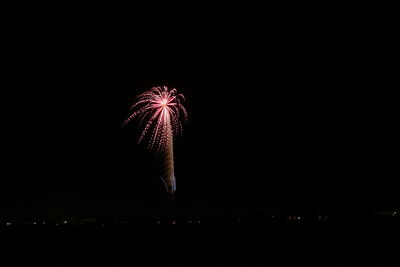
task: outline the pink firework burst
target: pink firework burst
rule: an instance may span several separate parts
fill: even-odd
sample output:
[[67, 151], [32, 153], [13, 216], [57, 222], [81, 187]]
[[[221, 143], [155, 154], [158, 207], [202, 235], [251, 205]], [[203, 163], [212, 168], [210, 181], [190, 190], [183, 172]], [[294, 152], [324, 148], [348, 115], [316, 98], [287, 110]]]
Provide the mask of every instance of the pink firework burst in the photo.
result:
[[145, 125], [139, 139], [139, 143], [147, 136], [149, 136], [148, 148], [151, 149], [155, 148], [159, 152], [164, 152], [165, 171], [164, 175], [167, 181], [166, 183], [168, 191], [172, 193], [176, 190], [173, 159], [173, 136], [182, 132], [182, 127], [181, 120], [182, 114], [185, 121], [187, 120], [187, 112], [185, 108], [181, 103], [184, 99], [183, 94], [178, 94], [176, 89], [169, 90], [166, 86], [161, 87], [154, 87], [139, 96], [136, 101], [130, 108], [135, 111], [124, 121], [123, 126], [133, 119], [136, 118], [140, 119], [140, 122]]
[[145, 121], [145, 126], [139, 139], [139, 143], [143, 140], [146, 135], [150, 134], [150, 139], [148, 145], [149, 149], [155, 148], [160, 151], [166, 148], [168, 142], [168, 138], [173, 136], [182, 132], [181, 114], [183, 115], [185, 122], [187, 119], [187, 111], [181, 103], [184, 98], [183, 94], [178, 94], [176, 89], [169, 90], [166, 86], [161, 87], [154, 87], [150, 90], [138, 96], [136, 102], [132, 105], [130, 109], [135, 111], [126, 119], [122, 125], [125, 126], [130, 121], [135, 118], [139, 118], [142, 125]]

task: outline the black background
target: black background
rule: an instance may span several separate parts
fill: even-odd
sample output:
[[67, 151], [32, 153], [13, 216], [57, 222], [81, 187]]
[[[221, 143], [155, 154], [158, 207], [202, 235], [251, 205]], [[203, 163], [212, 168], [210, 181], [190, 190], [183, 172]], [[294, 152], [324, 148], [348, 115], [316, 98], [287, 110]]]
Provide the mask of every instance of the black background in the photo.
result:
[[134, 12], [130, 15], [116, 13], [97, 16], [44, 17], [40, 16], [15, 18], [3, 24], [0, 66], [1, 100], [0, 106], [2, 170], [0, 192], [2, 217], [25, 219], [40, 217], [52, 219], [97, 217], [103, 218], [158, 216], [163, 211], [166, 194], [157, 172], [157, 160], [141, 145], [137, 145], [138, 129], [134, 122], [124, 129], [119, 126], [129, 115], [129, 107], [137, 95], [153, 86], [166, 85], [177, 89], [186, 96], [189, 121], [184, 126], [184, 135], [175, 142], [175, 164], [179, 205], [189, 214], [207, 215], [274, 208], [294, 208], [386, 209], [398, 206], [399, 173], [396, 86], [391, 82], [395, 74], [393, 47], [392, 17], [378, 12], [356, 9], [339, 13], [322, 9], [318, 12], [291, 12], [270, 10], [260, 14], [188, 17], [175, 16], [138, 18]]

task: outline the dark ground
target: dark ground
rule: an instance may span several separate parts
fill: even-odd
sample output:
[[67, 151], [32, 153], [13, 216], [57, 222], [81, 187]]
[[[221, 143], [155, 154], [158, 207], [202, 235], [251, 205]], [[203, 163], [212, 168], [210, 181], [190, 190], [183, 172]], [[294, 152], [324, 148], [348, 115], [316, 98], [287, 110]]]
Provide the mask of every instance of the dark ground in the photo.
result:
[[[16, 253], [9, 266], [24, 264], [39, 266], [210, 266], [290, 266], [304, 264], [308, 266], [397, 266], [399, 229], [400, 219], [392, 213], [368, 213], [360, 214], [337, 212], [328, 214], [315, 213], [313, 214], [273, 213], [212, 219], [208, 218], [191, 218], [191, 223], [187, 220], [176, 220], [174, 225], [172, 220], [129, 222], [113, 222], [101, 221], [79, 224], [49, 222], [45, 225], [2, 225], [0, 232], [3, 242], [7, 244], [7, 250]], [[7, 258], [12, 254], [4, 253]]]

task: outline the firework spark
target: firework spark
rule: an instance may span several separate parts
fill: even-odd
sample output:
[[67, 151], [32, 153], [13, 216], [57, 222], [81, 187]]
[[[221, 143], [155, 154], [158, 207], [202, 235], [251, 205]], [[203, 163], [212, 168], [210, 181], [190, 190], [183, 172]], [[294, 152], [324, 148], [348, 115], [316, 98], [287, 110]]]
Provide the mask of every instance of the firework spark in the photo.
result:
[[182, 132], [182, 127], [181, 120], [182, 114], [185, 121], [188, 119], [185, 107], [180, 103], [185, 100], [183, 95], [177, 93], [176, 89], [169, 90], [166, 86], [161, 87], [154, 87], [150, 90], [138, 96], [136, 102], [131, 106], [132, 114], [123, 122], [122, 127], [135, 118], [140, 119], [141, 124], [145, 125], [139, 139], [139, 143], [143, 141], [147, 136], [148, 140], [148, 147], [150, 150], [154, 149], [158, 152], [162, 153], [164, 161], [164, 176], [168, 191], [173, 195], [176, 190], [176, 184], [174, 172], [173, 145], [173, 140], [174, 136]]

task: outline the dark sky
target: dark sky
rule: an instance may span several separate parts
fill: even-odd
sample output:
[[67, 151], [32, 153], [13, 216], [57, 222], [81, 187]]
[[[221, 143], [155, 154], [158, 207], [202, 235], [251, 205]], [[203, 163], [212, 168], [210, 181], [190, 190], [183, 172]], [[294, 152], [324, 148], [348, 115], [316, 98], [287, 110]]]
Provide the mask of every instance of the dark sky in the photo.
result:
[[201, 20], [159, 19], [155, 18], [144, 20], [114, 15], [96, 19], [36, 19], [16, 20], [3, 29], [3, 47], [0, 62], [1, 110], [0, 114], [2, 169], [0, 193], [2, 215], [7, 216], [84, 216], [135, 216], [159, 214], [162, 210], [165, 192], [157, 173], [157, 163], [153, 155], [137, 144], [137, 124], [121, 129], [120, 124], [129, 114], [129, 107], [137, 95], [152, 86], [165, 85], [176, 88], [185, 95], [190, 118], [184, 129], [184, 136], [177, 139], [175, 145], [177, 185], [179, 204], [187, 213], [215, 214], [239, 210], [252, 211], [265, 208], [316, 207], [366, 208], [398, 206], [399, 169], [396, 95], [392, 93], [396, 86], [386, 84], [394, 74], [389, 50], [391, 45], [390, 21], [377, 20], [370, 14], [363, 17], [352, 13], [326, 17], [322, 13], [318, 16], [281, 14], [262, 17], [209, 18]]

